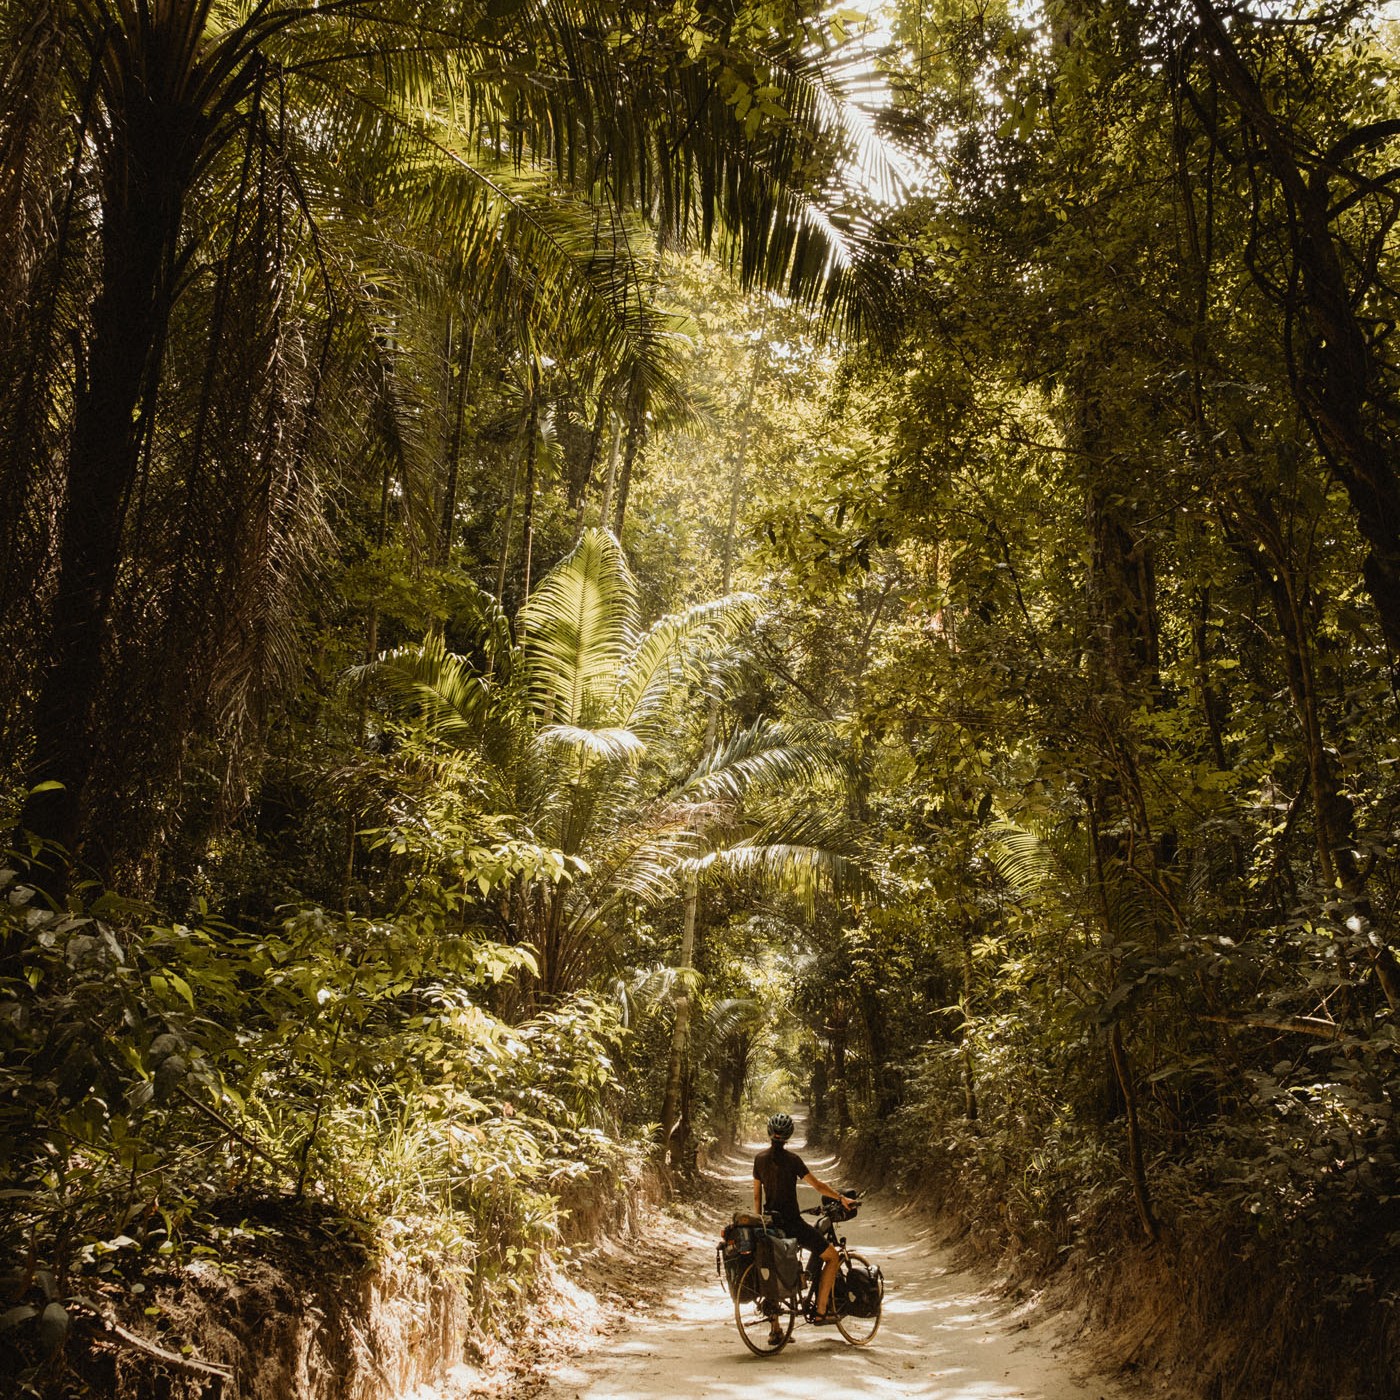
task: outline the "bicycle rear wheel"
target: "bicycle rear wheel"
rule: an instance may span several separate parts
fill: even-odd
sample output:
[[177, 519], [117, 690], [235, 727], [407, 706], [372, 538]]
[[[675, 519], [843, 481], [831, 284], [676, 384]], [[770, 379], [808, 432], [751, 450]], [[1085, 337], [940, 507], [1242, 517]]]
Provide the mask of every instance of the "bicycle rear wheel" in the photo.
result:
[[881, 1321], [884, 1285], [882, 1272], [857, 1254], [843, 1253], [833, 1288], [832, 1303], [837, 1327], [843, 1338], [852, 1346], [865, 1346], [873, 1339]]
[[734, 1311], [736, 1324], [746, 1347], [757, 1356], [769, 1356], [781, 1351], [791, 1337], [796, 1311], [794, 1298], [766, 1300], [762, 1293], [763, 1282], [757, 1264], [750, 1264], [740, 1277], [734, 1292]]

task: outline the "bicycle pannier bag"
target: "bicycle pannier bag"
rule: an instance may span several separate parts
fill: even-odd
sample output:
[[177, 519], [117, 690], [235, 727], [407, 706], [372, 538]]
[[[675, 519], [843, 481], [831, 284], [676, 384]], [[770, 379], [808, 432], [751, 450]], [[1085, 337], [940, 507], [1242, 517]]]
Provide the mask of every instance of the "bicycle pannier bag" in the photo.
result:
[[874, 1317], [879, 1313], [881, 1285], [880, 1270], [856, 1266], [841, 1269], [835, 1285], [837, 1310], [846, 1315], [856, 1317]]
[[757, 1239], [756, 1257], [764, 1295], [771, 1300], [782, 1299], [792, 1296], [800, 1290], [802, 1266], [801, 1247], [796, 1239], [781, 1234], [765, 1233]]
[[[733, 1223], [723, 1228], [721, 1241], [717, 1248], [717, 1266], [721, 1267], [729, 1293], [733, 1296], [738, 1288], [745, 1269], [754, 1262], [757, 1238], [762, 1232], [762, 1222], [756, 1218], [736, 1213]], [[751, 1301], [754, 1294], [750, 1284], [749, 1294], [742, 1301]]]

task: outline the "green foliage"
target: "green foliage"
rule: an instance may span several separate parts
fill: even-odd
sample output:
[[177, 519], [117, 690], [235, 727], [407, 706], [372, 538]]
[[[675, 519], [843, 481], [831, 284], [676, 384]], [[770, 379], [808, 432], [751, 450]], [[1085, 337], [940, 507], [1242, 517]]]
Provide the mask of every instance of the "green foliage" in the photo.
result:
[[[889, 51], [842, 66], [848, 16], [790, 6], [594, 12], [507, 6], [442, 15], [385, 1], [353, 16], [217, 7], [196, 70], [222, 51], [274, 66], [288, 85], [274, 115], [262, 82], [208, 87], [216, 146], [181, 206], [164, 266], [191, 268], [144, 351], [108, 591], [83, 667], [46, 653], [64, 590], [72, 450], [103, 290], [104, 141], [79, 136], [77, 73], [105, 84], [94, 122], [116, 131], [105, 34], [0, 7], [22, 82], [1, 100], [4, 355], [3, 561], [14, 684], [0, 689], [9, 806], [82, 805], [86, 854], [152, 903], [35, 893], [38, 867], [5, 875], [1, 1101], [5, 1250], [26, 1269], [12, 1322], [38, 1351], [63, 1345], [67, 1298], [226, 1246], [229, 1202], [296, 1195], [459, 1264], [484, 1312], [508, 1301], [559, 1225], [560, 1193], [612, 1177], [661, 1104], [674, 1162], [692, 1129], [728, 1138], [805, 1096], [818, 1138], [855, 1137], [894, 1172], [913, 1167], [989, 1243], [1112, 1281], [1125, 1241], [1234, 1255], [1315, 1286], [1321, 1317], [1376, 1316], [1395, 1299], [1400, 893], [1394, 663], [1399, 609], [1395, 26], [1373, 5], [1324, 6], [1293, 17], [1213, 6], [896, 4]], [[47, 725], [95, 756], [86, 797], [26, 752]], [[822, 333], [856, 305], [881, 316], [879, 345], [830, 344]], [[374, 80], [334, 46], [344, 23], [383, 53]], [[93, 692], [81, 715], [38, 703], [68, 674]], [[739, 284], [679, 250], [686, 240], [722, 252]], [[1266, 1394], [1262, 1360], [1247, 1354], [1229, 1384]], [[845, 99], [889, 86], [878, 118]], [[897, 129], [922, 171], [877, 139]]]
[[[806, 795], [840, 781], [828, 734], [762, 720], [735, 728], [718, 743], [719, 706], [740, 634], [753, 623], [752, 600], [742, 595], [697, 605], [642, 627], [635, 583], [613, 537], [589, 529], [574, 550], [544, 578], [520, 616], [521, 642], [506, 656], [484, 631], [473, 642], [484, 668], [444, 650], [439, 640], [389, 654], [372, 670], [390, 693], [416, 703], [424, 731], [403, 750], [409, 766], [446, 752], [470, 784], [459, 798], [480, 804], [482, 822], [510, 832], [514, 851], [551, 843], [535, 869], [492, 867], [480, 894], [495, 893], [513, 941], [538, 956], [538, 993], [546, 999], [581, 988], [615, 967], [619, 923], [626, 903], [644, 908], [678, 898], [684, 881], [716, 871], [814, 890], [844, 867], [833, 843], [840, 824], [784, 808], [782, 796], [796, 788]], [[456, 859], [457, 839], [423, 806], [389, 838], [396, 848], [422, 855], [438, 842], [437, 864]], [[705, 751], [708, 726], [715, 726], [715, 746]]]
[[485, 1320], [518, 1300], [560, 1224], [559, 1197], [578, 1179], [615, 1180], [625, 1160], [618, 1134], [620, 1027], [613, 1007], [581, 997], [514, 1025], [490, 1011], [490, 999], [533, 961], [528, 953], [452, 929], [452, 916], [477, 873], [466, 867], [459, 888], [426, 894], [415, 907], [383, 919], [334, 917], [319, 909], [301, 909], [264, 934], [244, 934], [207, 915], [195, 924], [138, 927], [135, 910], [107, 897], [79, 916], [49, 912], [6, 870], [5, 919], [28, 928], [33, 952], [5, 988], [3, 1110], [6, 1209], [0, 1244], [13, 1298], [25, 1298], [48, 1279], [60, 1299], [97, 1289], [121, 1306], [194, 1257], [223, 1257], [237, 1237], [224, 1222], [263, 1197], [310, 1196], [373, 1237], [396, 1240], [399, 1251], [451, 1274]]
[[[788, 989], [809, 1031], [787, 1059], [833, 1135], [850, 1127], [962, 1215], [983, 1240], [1047, 1269], [1069, 1258], [1107, 1281], [1131, 1277], [1122, 1242], [1147, 1238], [1188, 1260], [1234, 1249], [1258, 1278], [1342, 1276], [1326, 1301], [1375, 1341], [1398, 1283], [1382, 1254], [1394, 1228], [1397, 930], [1393, 695], [1384, 681], [1394, 648], [1376, 527], [1350, 491], [1340, 442], [1320, 429], [1316, 394], [1336, 336], [1298, 279], [1309, 252], [1292, 197], [1258, 181], [1261, 109], [1232, 108], [1204, 3], [1189, 13], [1067, 5], [1045, 12], [901, 6], [893, 64], [900, 117], [923, 134], [940, 188], [897, 212], [910, 315], [895, 358], [855, 352], [807, 384], [805, 437], [795, 442], [759, 425], [800, 489], [757, 487], [747, 569], [771, 574], [761, 691], [792, 714], [838, 714], [877, 897], [819, 906], [812, 927], [793, 933]], [[1354, 190], [1327, 210], [1325, 235], [1349, 270], [1352, 303], [1392, 312], [1395, 184], [1342, 172], [1350, 153], [1394, 138], [1394, 36], [1361, 11], [1316, 13], [1300, 29], [1237, 17], [1232, 32], [1290, 148], [1316, 181]], [[1390, 443], [1393, 346], [1382, 335], [1354, 384], [1368, 431]], [[1243, 1354], [1230, 1382], [1268, 1390], [1267, 1364]]]

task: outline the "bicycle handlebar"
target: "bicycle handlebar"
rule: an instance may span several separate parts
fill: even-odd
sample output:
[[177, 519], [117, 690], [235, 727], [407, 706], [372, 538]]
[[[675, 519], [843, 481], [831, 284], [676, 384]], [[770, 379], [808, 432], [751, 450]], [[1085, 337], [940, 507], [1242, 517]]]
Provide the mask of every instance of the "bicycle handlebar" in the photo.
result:
[[819, 1206], [800, 1208], [801, 1214], [817, 1216], [829, 1216], [846, 1220], [854, 1218], [859, 1208], [860, 1202], [857, 1197], [853, 1206], [848, 1209], [840, 1206], [838, 1202], [832, 1201], [824, 1201]]

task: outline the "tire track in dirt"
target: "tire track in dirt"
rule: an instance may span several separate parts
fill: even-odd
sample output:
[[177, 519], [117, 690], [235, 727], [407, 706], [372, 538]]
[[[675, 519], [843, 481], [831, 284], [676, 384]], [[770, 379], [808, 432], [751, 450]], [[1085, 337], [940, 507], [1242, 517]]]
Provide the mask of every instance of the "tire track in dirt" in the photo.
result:
[[[913, 1213], [899, 1214], [878, 1194], [864, 1202], [859, 1217], [845, 1227], [848, 1244], [884, 1270], [887, 1288], [880, 1332], [866, 1349], [850, 1348], [833, 1328], [816, 1329], [799, 1321], [788, 1347], [776, 1356], [756, 1357], [745, 1349], [735, 1326], [731, 1302], [714, 1275], [714, 1244], [731, 1209], [751, 1207], [751, 1156], [734, 1156], [714, 1165], [727, 1205], [705, 1204], [691, 1221], [673, 1221], [651, 1248], [665, 1274], [648, 1268], [608, 1315], [600, 1316], [578, 1354], [545, 1362], [510, 1390], [511, 1400], [664, 1400], [680, 1396], [724, 1400], [811, 1400], [815, 1396], [850, 1397], [854, 1400], [1126, 1400], [1120, 1387], [1087, 1374], [1051, 1320], [1039, 1317], [1031, 1305], [1008, 1302], [953, 1265], [950, 1250], [936, 1242], [934, 1225]], [[813, 1155], [806, 1159], [819, 1176], [835, 1182], [833, 1159]]]

